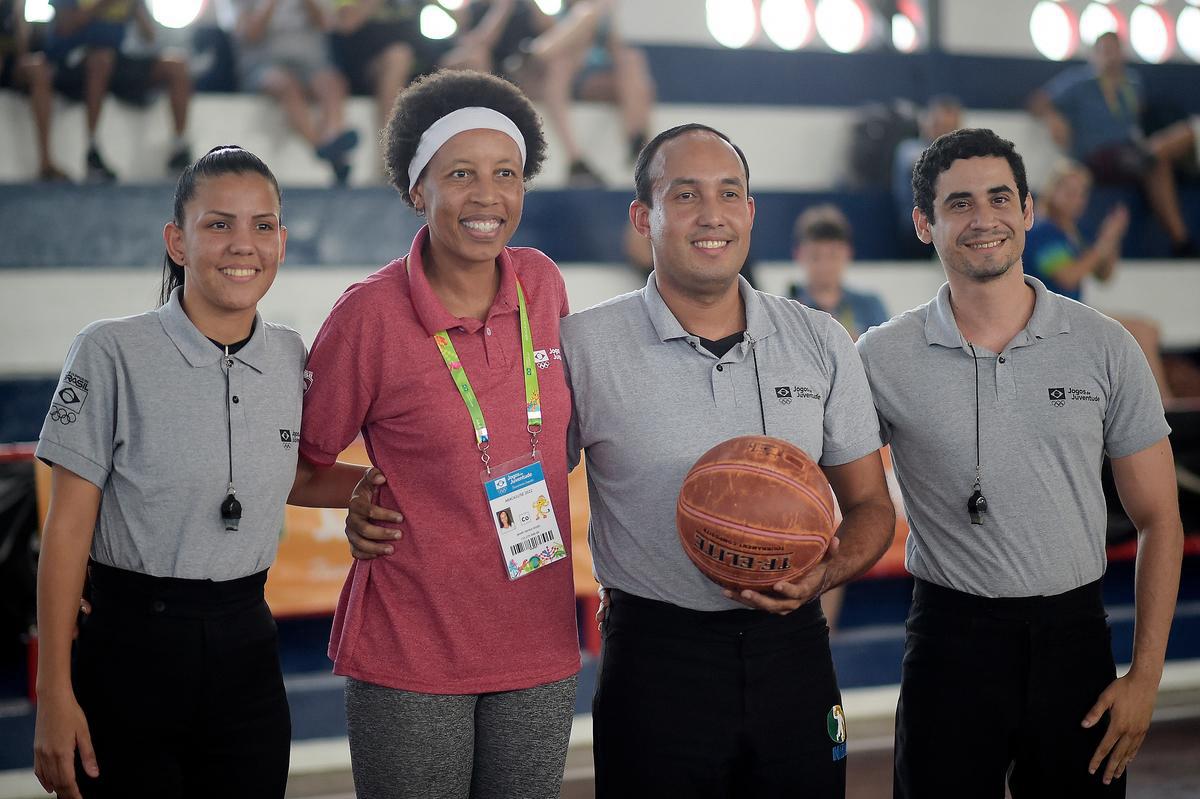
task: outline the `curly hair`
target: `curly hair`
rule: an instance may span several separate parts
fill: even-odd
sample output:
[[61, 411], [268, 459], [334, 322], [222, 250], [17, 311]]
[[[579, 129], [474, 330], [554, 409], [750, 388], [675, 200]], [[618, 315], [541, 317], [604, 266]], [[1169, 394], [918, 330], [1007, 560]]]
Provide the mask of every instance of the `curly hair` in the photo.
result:
[[1025, 208], [1029, 192], [1024, 162], [1011, 141], [1002, 138], [990, 129], [976, 128], [965, 128], [942, 135], [926, 148], [914, 167], [912, 181], [914, 203], [932, 224], [934, 217], [935, 184], [939, 176], [950, 168], [956, 160], [978, 157], [1001, 157], [1007, 161], [1014, 176], [1021, 206]]
[[523, 175], [527, 182], [539, 172], [545, 159], [547, 146], [540, 118], [529, 100], [513, 83], [493, 75], [465, 70], [442, 70], [417, 80], [398, 96], [383, 134], [384, 160], [389, 180], [408, 205], [412, 206], [408, 168], [424, 132], [437, 120], [458, 109], [477, 106], [490, 108], [503, 114], [513, 121], [524, 137], [526, 149], [526, 158]]

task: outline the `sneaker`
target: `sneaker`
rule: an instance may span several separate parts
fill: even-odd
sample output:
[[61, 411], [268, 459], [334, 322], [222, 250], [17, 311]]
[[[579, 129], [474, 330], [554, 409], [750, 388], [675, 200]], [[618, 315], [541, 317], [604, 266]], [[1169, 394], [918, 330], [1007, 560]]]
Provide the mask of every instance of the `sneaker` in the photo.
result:
[[45, 183], [72, 183], [71, 178], [54, 164], [49, 164], [39, 169], [38, 181]]
[[575, 160], [569, 167], [567, 182], [568, 187], [578, 189], [597, 189], [605, 187], [601, 177], [597, 174], [583, 160]]
[[167, 164], [167, 170], [177, 173], [182, 171], [192, 163], [191, 151], [189, 146], [185, 144], [179, 144], [174, 150], [168, 159]]
[[318, 157], [332, 163], [345, 160], [350, 151], [356, 147], [359, 141], [359, 136], [356, 130], [348, 129], [316, 148], [315, 152]]
[[1200, 250], [1198, 250], [1195, 242], [1190, 238], [1172, 245], [1171, 252], [1171, 258], [1193, 258], [1200, 257]]
[[332, 164], [335, 180], [335, 185], [339, 187], [344, 187], [347, 185], [352, 166], [346, 161], [339, 161]]
[[89, 148], [86, 159], [86, 182], [91, 183], [107, 184], [115, 182], [117, 178], [116, 174], [106, 165], [97, 148]]

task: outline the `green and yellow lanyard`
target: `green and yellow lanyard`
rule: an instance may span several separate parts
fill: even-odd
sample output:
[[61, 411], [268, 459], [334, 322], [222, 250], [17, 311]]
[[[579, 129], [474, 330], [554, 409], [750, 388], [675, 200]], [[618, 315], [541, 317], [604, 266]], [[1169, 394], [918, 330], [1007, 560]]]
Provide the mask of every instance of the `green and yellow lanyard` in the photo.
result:
[[[489, 447], [489, 434], [479, 402], [447, 331], [443, 330], [434, 334], [433, 338], [451, 375], [469, 413], [475, 432], [477, 447], [488, 475], [491, 474]], [[530, 434], [532, 456], [536, 459], [537, 437], [542, 425], [542, 419], [537, 369], [534, 357], [531, 331], [525, 298], [521, 285], [517, 280], [517, 286], [527, 417], [527, 429]]]

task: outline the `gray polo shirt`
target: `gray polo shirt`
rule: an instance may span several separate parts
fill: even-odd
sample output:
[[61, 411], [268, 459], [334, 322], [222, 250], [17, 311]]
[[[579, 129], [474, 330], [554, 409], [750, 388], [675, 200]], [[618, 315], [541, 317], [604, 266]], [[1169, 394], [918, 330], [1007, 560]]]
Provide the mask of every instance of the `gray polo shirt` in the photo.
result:
[[[103, 492], [90, 555], [101, 563], [150, 575], [226, 581], [260, 571], [272, 564], [282, 528], [284, 505], [295, 477], [300, 425], [305, 349], [298, 332], [258, 319], [251, 339], [229, 359], [193, 325], [181, 308], [179, 290], [158, 310], [127, 318], [98, 321], [85, 328], [73, 341], [35, 452], [45, 462], [60, 465], [98, 486]], [[229, 458], [225, 370], [229, 372], [233, 475], [243, 513], [239, 530], [226, 532], [218, 509], [228, 490]]]
[[645, 288], [562, 319], [561, 339], [574, 396], [575, 411], [567, 439], [573, 466], [581, 446], [586, 450], [591, 516], [589, 538], [596, 577], [603, 585], [686, 608], [708, 611], [745, 607], [723, 597], [720, 588], [701, 574], [684, 553], [676, 532], [675, 508], [682, 481], [692, 465], [706, 450], [732, 437], [764, 433], [796, 443], [823, 466], [841, 465], [866, 456], [880, 447], [877, 421], [863, 370], [847, 332], [828, 315], [784, 298], [757, 292], [742, 278], [739, 286], [745, 306], [748, 338], [719, 359], [702, 348], [700, 339], [686, 332], [661, 298], [652, 273]]
[[905, 563], [911, 574], [939, 585], [981, 596], [1010, 597], [1059, 594], [1098, 579], [1105, 570], [1106, 507], [1100, 476], [1103, 456], [1120, 457], [1141, 451], [1169, 433], [1156, 385], [1144, 356], [1130, 334], [1117, 322], [1084, 305], [1048, 291], [1042, 283], [1026, 275], [1036, 294], [1034, 311], [1026, 327], [998, 355], [977, 346], [983, 491], [989, 506], [982, 526], [971, 525], [966, 508], [975, 476], [975, 363], [951, 311], [949, 284], [944, 284], [935, 299], [863, 334], [857, 344], [873, 390], [884, 440], [892, 444], [892, 456], [910, 526]]

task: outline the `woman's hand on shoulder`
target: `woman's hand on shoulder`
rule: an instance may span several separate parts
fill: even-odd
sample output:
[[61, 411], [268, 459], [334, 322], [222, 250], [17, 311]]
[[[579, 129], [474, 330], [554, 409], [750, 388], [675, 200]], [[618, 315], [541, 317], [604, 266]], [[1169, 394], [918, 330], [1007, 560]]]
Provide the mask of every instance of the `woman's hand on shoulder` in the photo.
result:
[[364, 474], [352, 493], [348, 509], [346, 525], [346, 535], [351, 547], [352, 554], [356, 559], [367, 560], [392, 554], [394, 550], [392, 543], [402, 537], [402, 530], [376, 525], [375, 521], [401, 523], [405, 520], [401, 513], [374, 504], [377, 489], [386, 483], [386, 478], [380, 470], [373, 467]]
[[99, 768], [91, 740], [87, 720], [73, 693], [69, 690], [60, 695], [46, 694], [39, 697], [36, 714], [34, 746], [34, 773], [46, 792], [57, 792], [58, 799], [82, 799], [76, 780], [75, 753], [77, 748], [85, 772], [92, 778], [99, 777]]

